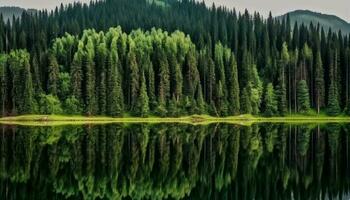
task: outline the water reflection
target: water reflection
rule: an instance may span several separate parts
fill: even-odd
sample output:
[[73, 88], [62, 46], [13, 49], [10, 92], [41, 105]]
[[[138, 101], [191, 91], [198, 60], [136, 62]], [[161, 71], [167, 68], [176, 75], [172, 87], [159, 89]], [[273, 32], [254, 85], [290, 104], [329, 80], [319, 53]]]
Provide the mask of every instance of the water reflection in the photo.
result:
[[350, 141], [349, 124], [309, 125], [264, 124], [249, 126], [239, 126], [220, 124], [206, 126], [133, 124], [129, 125], [79, 126], [51, 127], [32, 127], [0, 126], [0, 199], [162, 199], [276, 199], [348, 199], [350, 187]]

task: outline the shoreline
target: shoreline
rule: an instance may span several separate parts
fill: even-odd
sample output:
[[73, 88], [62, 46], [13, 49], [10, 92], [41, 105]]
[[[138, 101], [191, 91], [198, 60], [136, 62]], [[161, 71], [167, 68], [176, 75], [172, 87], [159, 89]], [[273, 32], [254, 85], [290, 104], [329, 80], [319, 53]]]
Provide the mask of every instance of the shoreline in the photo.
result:
[[216, 117], [204, 115], [196, 115], [180, 117], [144, 117], [146, 118], [138, 117], [120, 117], [116, 118], [112, 117], [103, 117], [95, 116], [93, 117], [79, 116], [49, 115], [23, 115], [19, 116], [0, 118], [0, 124], [7, 125], [49, 126], [64, 125], [105, 124], [142, 123], [149, 124], [176, 123], [198, 125], [203, 125], [217, 123], [224, 123], [242, 125], [248, 125], [260, 123], [279, 123], [302, 124], [310, 124], [314, 123], [318, 124], [337, 123], [350, 123], [350, 117], [346, 116], [335, 116], [335, 117], [320, 115], [322, 116], [312, 115], [309, 116], [305, 115], [293, 115], [281, 117], [268, 117], [245, 115], [226, 117]]

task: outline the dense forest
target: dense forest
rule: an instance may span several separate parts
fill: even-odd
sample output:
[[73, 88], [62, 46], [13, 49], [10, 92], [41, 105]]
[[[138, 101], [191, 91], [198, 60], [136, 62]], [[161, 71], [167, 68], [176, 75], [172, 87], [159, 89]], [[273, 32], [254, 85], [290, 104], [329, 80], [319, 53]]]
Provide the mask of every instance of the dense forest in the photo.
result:
[[266, 19], [257, 13], [251, 14], [247, 12], [241, 13], [226, 8], [213, 6], [209, 8], [202, 2], [168, 0], [161, 3], [142, 0], [108, 0], [97, 2], [92, 2], [88, 5], [77, 3], [61, 7], [49, 12], [45, 10], [30, 14], [24, 12], [21, 17], [5, 22], [0, 18], [0, 102], [1, 116], [33, 113], [52, 114], [73, 114], [123, 116], [127, 115], [138, 116], [176, 116], [194, 114], [207, 114], [219, 116], [246, 114], [273, 116], [294, 113], [308, 114], [325, 112], [330, 115], [350, 114], [350, 37], [335, 30], [325, 30], [317, 24], [291, 24], [288, 15], [283, 19], [275, 19], [271, 15]]

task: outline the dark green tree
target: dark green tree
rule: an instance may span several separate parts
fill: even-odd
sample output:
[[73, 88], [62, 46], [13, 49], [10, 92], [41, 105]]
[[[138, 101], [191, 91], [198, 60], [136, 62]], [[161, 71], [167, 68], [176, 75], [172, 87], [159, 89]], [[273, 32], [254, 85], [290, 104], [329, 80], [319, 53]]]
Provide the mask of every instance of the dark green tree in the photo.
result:
[[302, 113], [306, 113], [309, 112], [310, 108], [310, 103], [309, 90], [307, 84], [305, 80], [302, 80], [298, 82], [297, 95], [298, 108], [298, 112]]
[[272, 83], [270, 83], [266, 86], [263, 103], [264, 107], [263, 111], [264, 115], [268, 116], [272, 116], [276, 114], [278, 110], [278, 107], [277, 102], [278, 104], [276, 97], [274, 89]]
[[57, 96], [58, 94], [58, 87], [59, 75], [60, 71], [59, 69], [59, 65], [55, 56], [51, 52], [49, 56], [49, 57], [48, 82], [48, 86], [47, 88], [49, 93]]
[[144, 72], [142, 72], [141, 81], [140, 93], [138, 97], [137, 104], [138, 115], [142, 117], [147, 117], [149, 113], [149, 100], [147, 92], [146, 83], [145, 75]]

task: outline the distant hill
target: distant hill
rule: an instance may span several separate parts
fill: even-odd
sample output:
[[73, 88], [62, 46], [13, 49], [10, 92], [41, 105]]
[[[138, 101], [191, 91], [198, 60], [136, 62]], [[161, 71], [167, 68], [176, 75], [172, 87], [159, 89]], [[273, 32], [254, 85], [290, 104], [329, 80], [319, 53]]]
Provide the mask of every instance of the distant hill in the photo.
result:
[[18, 17], [20, 17], [24, 11], [32, 13], [37, 11], [34, 9], [28, 9], [28, 10], [18, 7], [0, 7], [0, 12], [3, 16], [3, 17], [6, 22], [9, 18], [11, 21], [13, 16]]
[[316, 25], [320, 22], [320, 25], [324, 27], [325, 30], [328, 30], [330, 28], [335, 31], [341, 30], [342, 32], [347, 34], [350, 33], [350, 24], [344, 20], [334, 15], [329, 15], [315, 12], [307, 10], [295, 10], [297, 11], [290, 12], [284, 15], [277, 18], [281, 18], [284, 17], [288, 14], [290, 15], [292, 26], [294, 25], [295, 21], [297, 21], [299, 25], [300, 24], [305, 23], [303, 24], [309, 25], [311, 22]]

